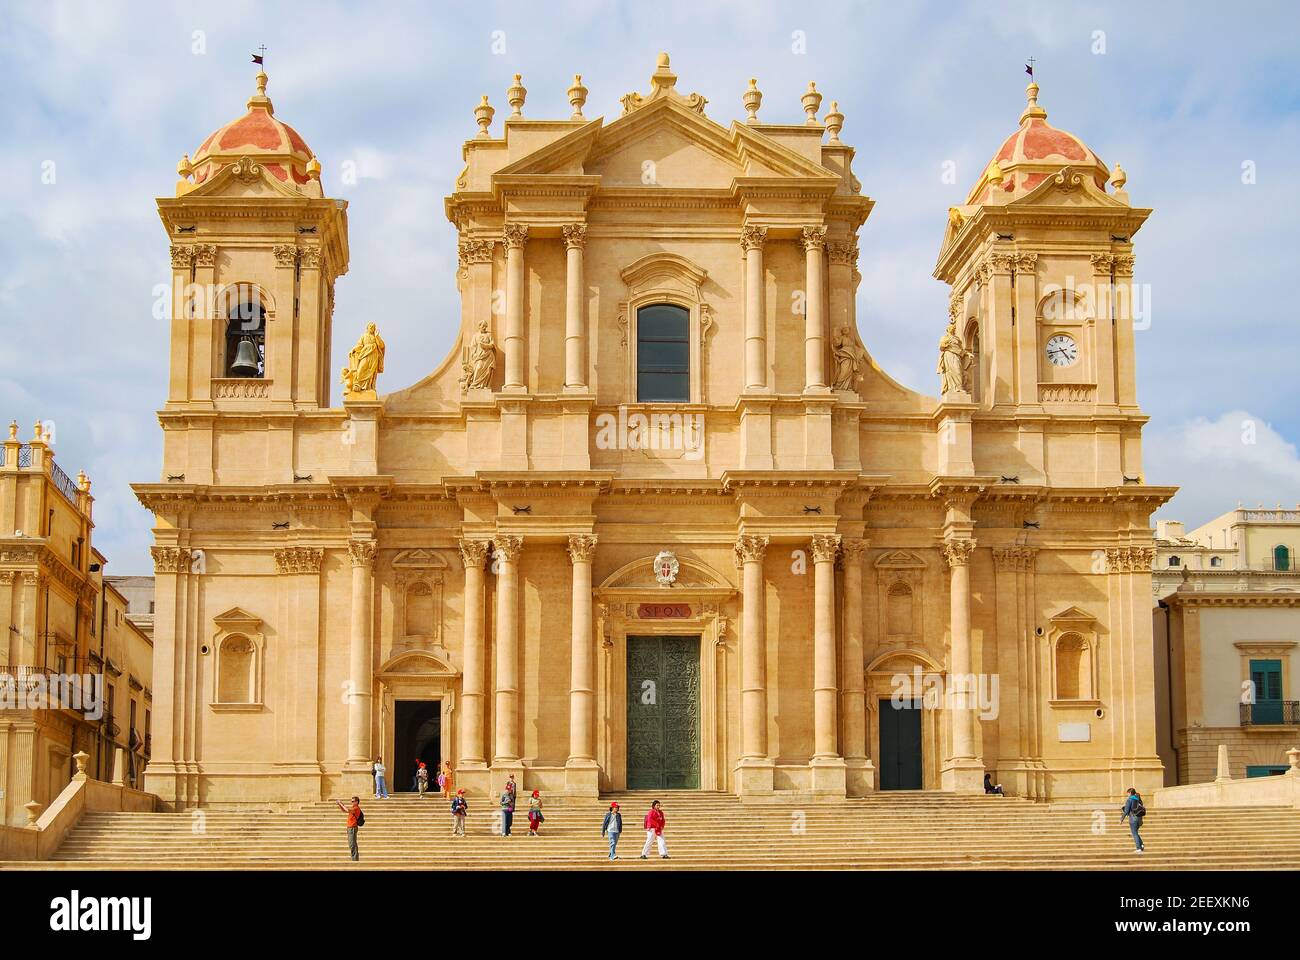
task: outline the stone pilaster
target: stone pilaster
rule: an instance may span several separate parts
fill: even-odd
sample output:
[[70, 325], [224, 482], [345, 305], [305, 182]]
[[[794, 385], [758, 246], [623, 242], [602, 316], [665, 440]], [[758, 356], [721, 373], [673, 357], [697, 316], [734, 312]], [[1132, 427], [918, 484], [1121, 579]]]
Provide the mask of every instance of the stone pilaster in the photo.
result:
[[525, 292], [524, 249], [528, 239], [528, 226], [524, 224], [507, 223], [504, 230], [504, 242], [506, 249], [506, 263], [505, 378], [502, 389], [506, 392], [527, 393], [526, 372], [526, 345], [524, 335], [524, 296]]
[[863, 603], [864, 592], [863, 563], [868, 543], [866, 539], [846, 538], [841, 543], [843, 575], [843, 621], [841, 651], [840, 708], [841, 744], [847, 770], [846, 791], [851, 795], [860, 795], [874, 789], [874, 772], [867, 747], [867, 734], [865, 692], [865, 669], [863, 631], [864, 622]]
[[486, 652], [484, 568], [488, 551], [488, 540], [460, 540], [460, 551], [465, 573], [464, 603], [464, 633], [459, 762], [458, 771], [486, 768], [484, 729], [486, 690]]
[[827, 391], [825, 370], [826, 356], [825, 276], [825, 252], [827, 227], [820, 225], [803, 227], [801, 241], [805, 254], [806, 269], [805, 296], [805, 392], [819, 393]]
[[834, 592], [835, 564], [842, 538], [837, 534], [819, 534], [812, 537], [811, 545], [814, 565], [814, 753], [811, 763], [813, 792], [819, 794], [844, 796], [846, 792], [846, 767], [838, 745], [837, 705], [838, 691], [836, 655], [835, 604]]
[[598, 540], [593, 534], [569, 535], [568, 550], [572, 565], [570, 720], [570, 746], [566, 769], [566, 793], [595, 796], [599, 793], [599, 769], [595, 759], [594, 737], [595, 684], [592, 596], [592, 565]]
[[774, 763], [768, 755], [765, 627], [764, 608], [765, 600], [764, 559], [769, 540], [768, 536], [742, 535], [735, 545], [736, 558], [742, 569], [741, 701], [742, 725], [742, 754], [736, 773], [736, 789], [739, 794], [770, 794], [773, 789]]
[[952, 728], [952, 756], [945, 761], [941, 774], [942, 789], [964, 793], [979, 793], [982, 789], [983, 763], [976, 754], [974, 731], [976, 701], [971, 667], [970, 610], [970, 558], [975, 546], [974, 539], [956, 537], [945, 541], [942, 550], [950, 571], [950, 648], [948, 690], [948, 705]]
[[586, 336], [584, 312], [585, 295], [584, 266], [584, 251], [586, 242], [587, 226], [583, 223], [572, 223], [562, 228], [566, 254], [565, 371], [565, 391], [587, 393], [586, 359]]

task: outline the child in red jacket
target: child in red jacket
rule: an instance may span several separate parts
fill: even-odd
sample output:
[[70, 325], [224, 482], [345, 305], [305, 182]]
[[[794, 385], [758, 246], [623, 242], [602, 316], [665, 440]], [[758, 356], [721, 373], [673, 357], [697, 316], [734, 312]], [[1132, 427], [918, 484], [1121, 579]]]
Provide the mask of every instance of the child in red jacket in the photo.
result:
[[658, 851], [662, 859], [669, 859], [663, 834], [665, 823], [665, 817], [658, 800], [653, 801], [644, 821], [644, 825], [647, 831], [646, 840], [640, 858], [646, 860], [653, 843], [657, 842]]

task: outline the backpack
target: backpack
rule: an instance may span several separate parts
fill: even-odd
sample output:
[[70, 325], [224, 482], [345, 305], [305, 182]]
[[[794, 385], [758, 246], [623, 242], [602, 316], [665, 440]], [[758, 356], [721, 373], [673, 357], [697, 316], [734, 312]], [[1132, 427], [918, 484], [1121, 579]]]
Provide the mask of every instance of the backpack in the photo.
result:
[[1134, 797], [1135, 802], [1130, 812], [1130, 816], [1135, 817], [1142, 818], [1146, 816], [1146, 809], [1140, 797], [1135, 794]]
[[365, 823], [365, 817], [363, 812], [358, 811], [357, 820], [357, 827], [363, 827]]

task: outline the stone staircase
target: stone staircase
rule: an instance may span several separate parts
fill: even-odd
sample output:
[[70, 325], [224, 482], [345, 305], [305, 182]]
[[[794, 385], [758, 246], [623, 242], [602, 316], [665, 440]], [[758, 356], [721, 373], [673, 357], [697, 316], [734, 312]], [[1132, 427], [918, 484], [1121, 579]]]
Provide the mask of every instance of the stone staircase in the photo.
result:
[[[725, 793], [667, 792], [611, 794], [600, 799], [547, 798], [541, 837], [527, 837], [527, 815], [517, 812], [512, 837], [498, 836], [496, 809], [483, 799], [472, 800], [466, 838], [451, 837], [448, 804], [439, 797], [396, 796], [388, 801], [364, 800], [367, 821], [360, 834], [361, 862], [348, 861], [344, 817], [331, 800], [287, 812], [87, 813], [67, 837], [52, 861], [0, 863], [0, 869], [350, 869], [677, 870], [726, 869], [1099, 869], [1300, 869], [1300, 812], [1288, 808], [1152, 810], [1142, 831], [1149, 851], [1136, 856], [1126, 824], [1119, 823], [1119, 802], [1039, 804], [1017, 798], [963, 797], [931, 792], [888, 793], [836, 803], [789, 799], [744, 803]], [[651, 798], [660, 798], [666, 811], [669, 860], [637, 858], [645, 835], [640, 823]], [[609, 800], [619, 800], [626, 824], [617, 863], [610, 862], [598, 829]], [[1105, 833], [1093, 832], [1096, 821], [1105, 824]]]

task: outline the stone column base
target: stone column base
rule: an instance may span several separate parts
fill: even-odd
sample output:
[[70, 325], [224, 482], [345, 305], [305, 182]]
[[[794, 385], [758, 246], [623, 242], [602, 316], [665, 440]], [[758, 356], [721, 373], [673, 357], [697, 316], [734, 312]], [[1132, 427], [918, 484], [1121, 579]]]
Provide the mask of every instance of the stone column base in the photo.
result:
[[875, 791], [875, 773], [874, 766], [870, 759], [851, 759], [845, 759], [846, 771], [846, 795], [853, 797], [869, 795]]
[[947, 761], [941, 772], [941, 790], [962, 794], [983, 794], [983, 786], [984, 766], [979, 759], [952, 759]]
[[847, 767], [842, 757], [814, 757], [810, 762], [811, 781], [813, 793], [820, 796], [829, 796], [842, 798], [847, 795]]
[[[347, 761], [344, 765], [338, 782], [345, 794], [349, 797], [353, 795], [359, 796], [363, 801], [374, 796], [375, 786], [372, 763], [364, 761]], [[391, 769], [388, 778], [388, 786], [391, 794], [393, 787]]]
[[767, 758], [747, 758], [741, 760], [735, 769], [735, 788], [738, 796], [747, 796], [770, 795], [774, 792], [774, 762]]
[[[509, 776], [513, 775], [515, 779], [517, 800], [527, 794], [524, 778], [524, 768], [521, 761], [516, 760], [502, 762], [494, 761], [489, 772], [489, 782], [490, 798], [499, 799], [500, 795], [504, 790]], [[527, 807], [526, 800], [523, 805], [526, 811]]]
[[599, 796], [599, 784], [600, 770], [599, 766], [594, 760], [578, 759], [571, 759], [566, 763], [565, 772], [565, 794], [574, 796], [595, 797]]
[[454, 789], [464, 789], [468, 797], [488, 797], [490, 793], [490, 774], [486, 761], [462, 761], [455, 769], [453, 783]]

